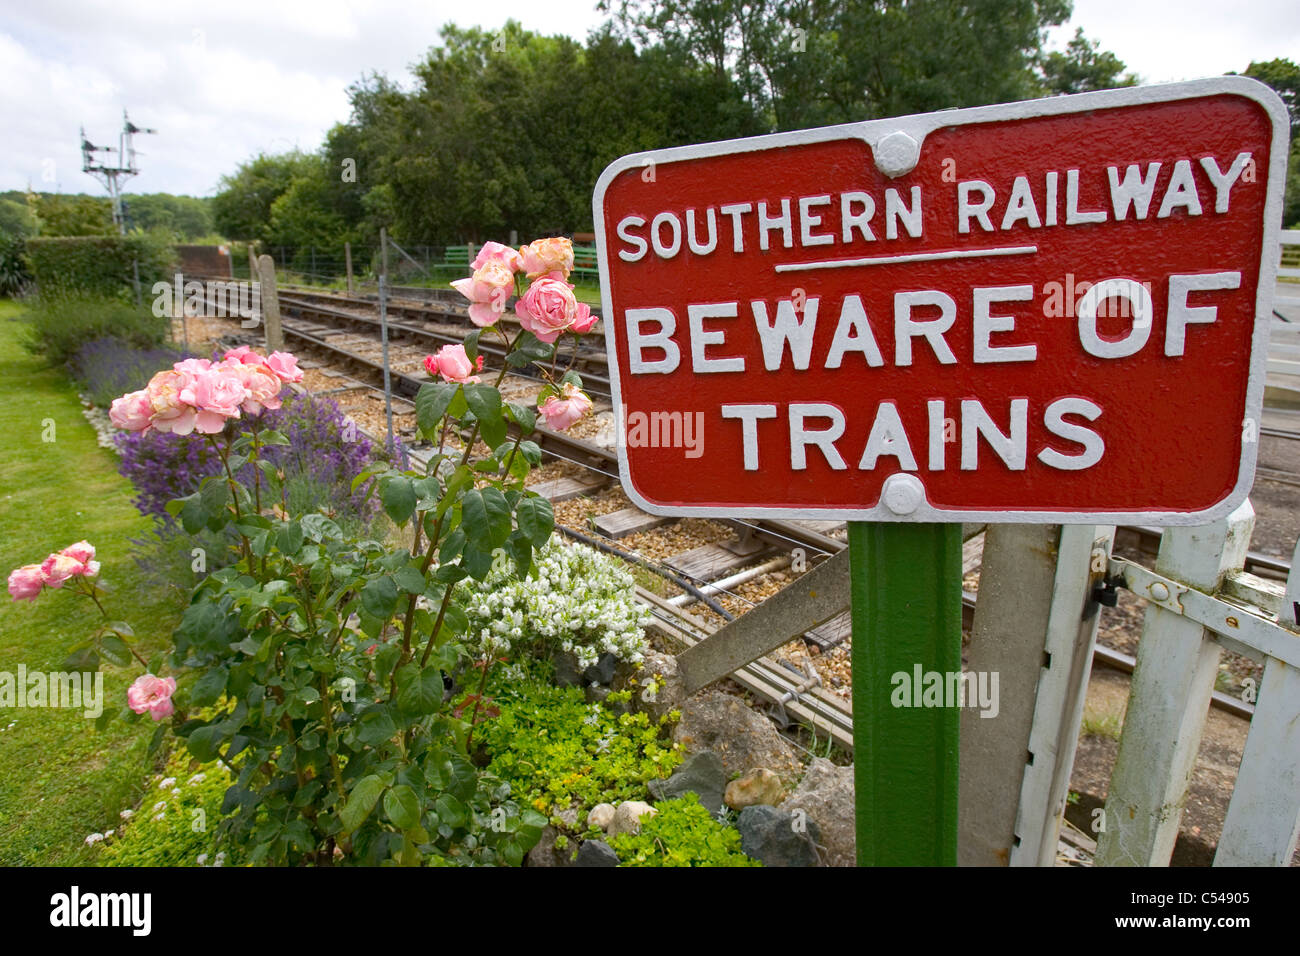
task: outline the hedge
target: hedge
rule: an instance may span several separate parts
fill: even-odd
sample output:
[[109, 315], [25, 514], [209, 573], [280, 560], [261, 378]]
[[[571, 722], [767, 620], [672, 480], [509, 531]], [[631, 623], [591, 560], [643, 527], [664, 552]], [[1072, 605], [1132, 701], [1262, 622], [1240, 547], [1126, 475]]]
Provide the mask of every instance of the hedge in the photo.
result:
[[26, 240], [26, 260], [41, 295], [103, 295], [128, 297], [133, 294], [133, 262], [138, 262], [141, 297], [149, 297], [152, 285], [158, 281], [171, 279], [175, 262], [175, 250], [167, 240], [147, 234], [136, 234], [128, 236], [105, 236], [34, 238]]

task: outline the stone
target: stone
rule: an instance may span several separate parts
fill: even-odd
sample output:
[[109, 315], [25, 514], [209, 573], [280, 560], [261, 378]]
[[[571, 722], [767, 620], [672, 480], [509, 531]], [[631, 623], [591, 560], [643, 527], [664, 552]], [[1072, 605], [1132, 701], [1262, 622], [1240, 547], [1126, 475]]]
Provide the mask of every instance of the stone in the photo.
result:
[[674, 740], [689, 752], [712, 750], [718, 755], [728, 776], [742, 775], [761, 766], [778, 773], [784, 783], [793, 784], [800, 778], [801, 766], [791, 745], [780, 736], [771, 721], [756, 712], [738, 698], [717, 690], [707, 690], [688, 700], [681, 708], [681, 719], [674, 733]]
[[597, 827], [603, 830], [607, 830], [614, 819], [616, 810], [615, 805], [608, 803], [599, 803], [588, 812], [587, 825]]
[[825, 758], [816, 757], [810, 762], [803, 778], [792, 795], [781, 804], [782, 809], [793, 811], [802, 810], [819, 828], [826, 866], [856, 866], [855, 792], [853, 766], [838, 766]]
[[753, 805], [743, 809], [740, 813], [736, 826], [741, 835], [741, 849], [747, 855], [770, 867], [814, 867], [821, 862], [817, 847], [820, 837], [816, 824], [811, 820], [796, 822], [794, 815], [789, 811], [766, 805]]
[[561, 687], [577, 686], [582, 684], [582, 676], [578, 669], [578, 664], [576, 656], [570, 652], [557, 651], [552, 658], [555, 673], [554, 678], [557, 685]]
[[687, 758], [669, 778], [649, 781], [648, 788], [651, 794], [657, 801], [678, 798], [689, 792], [699, 795], [700, 803], [715, 815], [721, 808], [727, 775], [717, 754], [711, 751], [703, 751]]
[[543, 829], [539, 842], [527, 853], [527, 865], [531, 867], [561, 867], [571, 865], [563, 852], [556, 848], [556, 843], [559, 833], [554, 827], [547, 825]]
[[589, 683], [584, 689], [584, 698], [587, 703], [603, 703], [610, 693], [612, 692], [610, 687], [597, 683]]
[[728, 783], [725, 792], [725, 802], [728, 807], [737, 810], [756, 805], [779, 806], [785, 794], [785, 789], [779, 775], [769, 769], [760, 767]]
[[571, 830], [576, 829], [578, 822], [578, 810], [571, 808], [556, 813], [556, 818], [567, 828]]
[[574, 865], [578, 867], [614, 867], [619, 865], [619, 860], [614, 850], [603, 841], [595, 840], [588, 840], [583, 842], [579, 848]]
[[[680, 709], [686, 699], [685, 686], [679, 673], [675, 657], [647, 649], [643, 656], [643, 665], [632, 678], [632, 700], [635, 708], [647, 714], [656, 721], [671, 711]], [[646, 684], [653, 678], [654, 684]]]
[[605, 652], [600, 655], [596, 664], [589, 666], [583, 672], [582, 677], [585, 682], [608, 686], [613, 681], [618, 663], [618, 658], [613, 653]]
[[641, 817], [657, 815], [657, 811], [648, 803], [641, 801], [626, 801], [619, 804], [616, 809], [613, 820], [607, 830], [608, 835], [613, 836], [625, 834], [636, 834], [640, 832], [641, 822]]

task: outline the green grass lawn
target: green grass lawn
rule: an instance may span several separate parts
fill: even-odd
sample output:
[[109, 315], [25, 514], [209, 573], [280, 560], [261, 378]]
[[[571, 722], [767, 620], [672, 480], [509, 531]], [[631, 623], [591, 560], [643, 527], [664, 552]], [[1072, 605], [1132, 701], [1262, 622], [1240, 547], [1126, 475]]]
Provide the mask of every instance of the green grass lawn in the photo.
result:
[[[114, 453], [98, 447], [94, 431], [82, 415], [76, 392], [62, 371], [50, 368], [21, 348], [21, 306], [0, 299], [0, 573], [6, 576], [15, 566], [42, 561], [47, 554], [85, 538], [98, 549], [102, 578], [113, 590], [104, 603], [109, 615], [132, 624], [143, 657], [164, 648], [181, 611], [176, 599], [150, 590], [129, 555], [129, 538], [145, 536], [152, 525], [131, 505], [131, 485], [117, 473]], [[80, 710], [0, 708], [0, 865], [85, 865], [95, 858], [83, 842], [86, 835], [119, 826], [118, 812], [136, 801], [147, 771], [146, 748], [155, 726], [150, 720], [128, 725], [115, 719], [100, 733]], [[32, 604], [0, 597], [0, 670], [16, 674], [20, 662], [29, 670], [59, 671], [68, 648], [97, 625], [98, 613], [87, 599], [48, 589]], [[125, 702], [126, 688], [141, 671], [104, 665], [106, 708], [116, 713]], [[45, 442], [42, 434], [52, 420], [55, 441]]]

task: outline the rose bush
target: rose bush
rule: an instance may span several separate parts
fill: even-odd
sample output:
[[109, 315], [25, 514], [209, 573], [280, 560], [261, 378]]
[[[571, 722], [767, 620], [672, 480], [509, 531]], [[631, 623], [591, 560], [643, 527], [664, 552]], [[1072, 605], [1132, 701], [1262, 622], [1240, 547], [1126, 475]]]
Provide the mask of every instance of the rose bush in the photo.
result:
[[[479, 329], [436, 365], [442, 380], [423, 385], [415, 401], [419, 429], [439, 447], [423, 476], [377, 462], [356, 475], [411, 543], [402, 549], [344, 530], [325, 513], [290, 513], [283, 505], [283, 475], [266, 453], [290, 440], [262, 420], [280, 400], [280, 387], [300, 376], [293, 356], [234, 350], [217, 362], [187, 359], [154, 376], [147, 387], [114, 402], [113, 422], [136, 433], [203, 434], [221, 463], [221, 471], [167, 506], [186, 532], [233, 530], [232, 560], [196, 585], [165, 660], [138, 661], [145, 673], [131, 686], [124, 718], [161, 720], [154, 747], [169, 726], [199, 762], [219, 761], [230, 775], [217, 834], [250, 863], [333, 864], [517, 865], [541, 834], [546, 818], [516, 804], [508, 785], [486, 771], [475, 728], [493, 710], [483, 691], [499, 656], [470, 646], [468, 605], [475, 587], [506, 561], [524, 578], [555, 525], [550, 503], [524, 487], [542, 452], [532, 440], [539, 408], [503, 401], [497, 386], [509, 368], [552, 360], [555, 347], [524, 327], [512, 338], [492, 322], [506, 346], [506, 362], [492, 386], [477, 381]], [[9, 576], [15, 600], [70, 581], [99, 604], [89, 546], [82, 542]], [[125, 625], [108, 624], [81, 650], [127, 665]], [[479, 268], [523, 269], [524, 256], [504, 247], [485, 248]], [[572, 404], [582, 382], [570, 372], [544, 390]], [[445, 451], [452, 430], [464, 437], [464, 451]]]

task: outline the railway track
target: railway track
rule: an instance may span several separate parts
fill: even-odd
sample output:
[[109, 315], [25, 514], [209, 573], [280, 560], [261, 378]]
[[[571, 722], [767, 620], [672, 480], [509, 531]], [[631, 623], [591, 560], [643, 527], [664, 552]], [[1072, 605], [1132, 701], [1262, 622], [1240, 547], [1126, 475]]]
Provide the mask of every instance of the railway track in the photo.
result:
[[[680, 650], [710, 635], [717, 627], [687, 608], [702, 602], [730, 616], [708, 597], [726, 596], [747, 603], [733, 588], [739, 583], [737, 573], [771, 564], [777, 571], [790, 562], [779, 559], [798, 547], [808, 556], [810, 565], [847, 547], [839, 523], [731, 519], [719, 522], [733, 530], [735, 538], [712, 548], [731, 551], [735, 558], [722, 560], [720, 573], [695, 573], [674, 559], [654, 563], [617, 545], [620, 534], [610, 534], [599, 526], [569, 531], [601, 538], [605, 549], [654, 570], [681, 590], [681, 596], [666, 598], [640, 587], [637, 594], [653, 613], [655, 631]], [[380, 320], [368, 311], [371, 304], [332, 294], [285, 291], [280, 297], [284, 336], [324, 365], [341, 366], [357, 377], [353, 386], [380, 390], [384, 365], [375, 352]], [[789, 663], [766, 656], [741, 669], [734, 680], [764, 702], [780, 723], [801, 722], [817, 734], [826, 734], [840, 746], [851, 747], [851, 716], [845, 701], [830, 692], [813, 672], [795, 670]], [[390, 375], [394, 393], [411, 401], [428, 377], [418, 359], [443, 344], [459, 343], [469, 325], [466, 313], [441, 304], [389, 305]], [[548, 460], [568, 462], [582, 470], [586, 478], [551, 481], [548, 489], [535, 489], [556, 499], [595, 494], [617, 483], [617, 460], [611, 448], [540, 427], [535, 437]], [[590, 347], [576, 349], [572, 358], [596, 400], [608, 406], [608, 378], [591, 369], [605, 367], [603, 351], [598, 360]], [[1158, 550], [1161, 532], [1158, 528], [1128, 526], [1117, 529], [1117, 545], [1128, 545], [1152, 556]], [[824, 653], [842, 643], [849, 633], [847, 615], [803, 636], [808, 643]], [[1289, 565], [1276, 558], [1251, 551], [1245, 569], [1265, 577], [1285, 579]], [[967, 526], [964, 572], [978, 567], [982, 526]], [[1099, 645], [1093, 661], [1131, 672], [1132, 658]], [[421, 468], [434, 451], [407, 433], [411, 461]], [[479, 347], [488, 361], [499, 368], [505, 353], [504, 345], [484, 340]], [[1215, 705], [1247, 718], [1253, 708], [1219, 693]], [[1274, 438], [1300, 439], [1300, 432], [1269, 427], [1260, 432]], [[969, 626], [975, 606], [975, 594], [963, 592], [964, 622]], [[524, 368], [507, 377], [541, 383], [535, 369]], [[1291, 483], [1300, 484], [1300, 476], [1282, 473]]]

